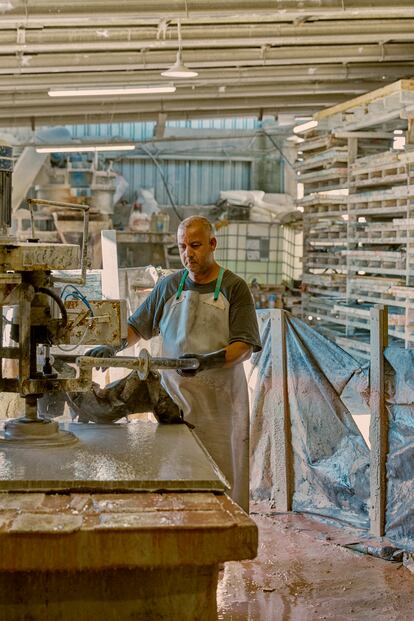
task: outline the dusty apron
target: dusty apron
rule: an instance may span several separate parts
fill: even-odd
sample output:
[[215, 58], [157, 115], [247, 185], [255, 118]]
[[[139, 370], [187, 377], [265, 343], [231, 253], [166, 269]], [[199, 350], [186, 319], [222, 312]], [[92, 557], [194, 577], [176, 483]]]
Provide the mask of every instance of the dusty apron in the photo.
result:
[[[249, 484], [249, 413], [247, 384], [242, 363], [233, 367], [205, 370], [190, 378], [181, 377], [176, 371], [162, 371], [162, 382], [166, 390], [184, 412], [185, 420], [195, 425], [195, 432], [223, 473], [231, 485], [230, 496], [248, 512]], [[201, 293], [190, 290], [182, 291], [187, 275], [185, 270], [175, 297], [166, 304], [160, 324], [160, 331], [163, 343], [163, 355], [170, 357], [178, 357], [187, 353], [209, 353], [226, 347], [229, 343], [229, 303], [220, 290], [224, 269], [221, 268], [214, 293]]]

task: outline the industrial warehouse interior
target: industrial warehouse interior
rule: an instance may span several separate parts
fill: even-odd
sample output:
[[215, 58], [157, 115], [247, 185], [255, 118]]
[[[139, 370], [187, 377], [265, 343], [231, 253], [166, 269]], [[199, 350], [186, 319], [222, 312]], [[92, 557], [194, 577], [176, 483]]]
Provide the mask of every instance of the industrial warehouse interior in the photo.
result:
[[354, 0], [120, 0], [115, 4], [105, 0], [0, 0], [0, 621], [399, 621], [412, 621], [414, 606], [414, 0]]

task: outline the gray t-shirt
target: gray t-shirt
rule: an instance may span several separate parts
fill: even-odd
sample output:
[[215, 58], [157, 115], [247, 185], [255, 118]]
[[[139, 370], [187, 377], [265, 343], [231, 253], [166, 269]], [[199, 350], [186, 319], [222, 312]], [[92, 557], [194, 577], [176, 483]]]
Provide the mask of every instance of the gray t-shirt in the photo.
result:
[[[254, 352], [261, 351], [261, 345], [254, 303], [251, 293], [245, 281], [229, 270], [225, 270], [220, 290], [229, 303], [229, 344], [239, 341], [252, 345]], [[159, 326], [167, 302], [176, 295], [184, 270], [182, 269], [160, 280], [147, 298], [128, 320], [128, 324], [136, 331], [138, 335], [147, 340], [159, 334]], [[194, 282], [187, 276], [183, 290], [193, 290], [202, 294], [215, 292], [216, 280], [206, 284], [198, 284]]]

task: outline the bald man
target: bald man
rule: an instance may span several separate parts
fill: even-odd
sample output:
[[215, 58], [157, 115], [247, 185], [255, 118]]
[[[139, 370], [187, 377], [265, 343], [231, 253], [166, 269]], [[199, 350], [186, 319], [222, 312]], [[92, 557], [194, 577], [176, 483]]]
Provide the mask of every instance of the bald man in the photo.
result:
[[[160, 334], [162, 339], [164, 357], [196, 357], [200, 364], [196, 371], [161, 371], [162, 384], [170, 396], [183, 412], [184, 419], [195, 426], [195, 432], [229, 481], [231, 497], [247, 511], [249, 506], [249, 408], [247, 384], [242, 363], [261, 347], [255, 309], [251, 294], [244, 280], [218, 264], [213, 256], [217, 243], [211, 224], [205, 217], [193, 216], [180, 223], [177, 234], [178, 245], [183, 269], [159, 281], [149, 296], [128, 320], [128, 346]], [[112, 355], [106, 346], [92, 350], [91, 355]]]

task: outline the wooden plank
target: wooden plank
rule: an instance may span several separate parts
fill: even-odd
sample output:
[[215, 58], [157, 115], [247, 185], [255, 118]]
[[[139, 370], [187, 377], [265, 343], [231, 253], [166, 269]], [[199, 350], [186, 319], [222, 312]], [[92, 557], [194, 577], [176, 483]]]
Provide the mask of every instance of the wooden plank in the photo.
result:
[[371, 417], [369, 434], [371, 443], [370, 460], [370, 532], [377, 537], [382, 537], [385, 532], [386, 486], [386, 461], [388, 450], [388, 421], [385, 403], [384, 368], [383, 350], [387, 346], [388, 332], [387, 310], [385, 306], [379, 305], [371, 309], [371, 338], [370, 342], [371, 350], [370, 379], [370, 407]]
[[285, 311], [278, 309], [271, 312], [271, 336], [272, 358], [272, 384], [275, 403], [274, 431], [275, 461], [276, 487], [275, 492], [275, 503], [278, 511], [291, 511], [294, 487], [293, 458], [291, 436], [291, 426], [288, 395], [287, 360], [285, 322]]
[[347, 202], [347, 195], [330, 195], [321, 193], [319, 194], [312, 194], [307, 197], [302, 199], [298, 201], [298, 205], [300, 205], [304, 207], [308, 207], [320, 205], [335, 205], [346, 206]]
[[410, 145], [414, 144], [414, 119], [409, 117], [408, 122], [408, 128], [406, 134], [406, 145]]
[[414, 80], [400, 80], [381, 88], [371, 91], [365, 94], [344, 102], [320, 111], [313, 115], [314, 120], [319, 121], [339, 113], [347, 112], [355, 108], [365, 106], [375, 101], [390, 95], [406, 90], [414, 90]]
[[357, 131], [353, 132], [345, 131], [337, 130], [339, 131], [334, 131], [333, 135], [337, 138], [357, 138], [380, 139], [394, 139], [394, 136], [393, 132], [375, 131]]
[[302, 174], [298, 177], [299, 181], [303, 183], [309, 183], [313, 182], [324, 181], [332, 179], [338, 179], [338, 181], [347, 178], [347, 168], [341, 167], [335, 167], [326, 170], [322, 170], [315, 172], [310, 173]]

